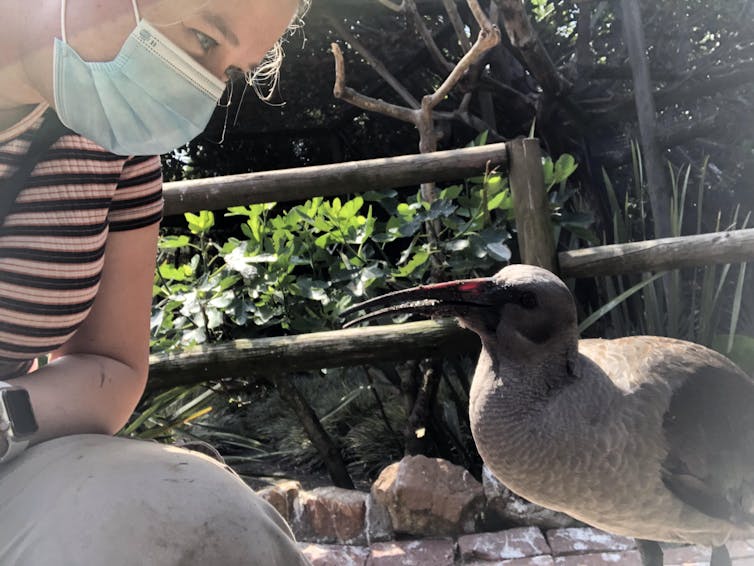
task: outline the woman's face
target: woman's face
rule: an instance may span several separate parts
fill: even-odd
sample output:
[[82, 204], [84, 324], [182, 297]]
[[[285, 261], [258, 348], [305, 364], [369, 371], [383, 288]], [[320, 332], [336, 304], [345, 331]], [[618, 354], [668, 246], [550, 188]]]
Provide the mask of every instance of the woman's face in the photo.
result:
[[299, 0], [211, 0], [199, 3], [199, 7], [190, 11], [178, 21], [167, 13], [151, 12], [148, 8], [143, 11], [143, 17], [220, 79], [225, 80], [231, 70], [249, 71], [258, 65], [269, 50], [285, 31], [296, 14]]
[[[228, 70], [235, 69], [246, 71], [258, 64], [282, 34], [293, 18], [298, 6], [298, 0], [136, 0], [141, 15], [221, 80], [226, 80]], [[14, 108], [45, 101], [53, 105], [53, 37], [61, 37], [60, 18], [60, 0], [41, 3], [43, 10], [29, 2], [28, 13], [20, 11], [25, 20], [24, 33], [15, 39], [20, 56], [20, 65], [8, 67], [6, 84], [14, 85], [4, 92], [0, 88], [0, 107]], [[116, 56], [135, 26], [132, 5], [128, 0], [102, 0], [95, 2], [84, 0], [67, 0], [66, 25], [68, 41], [84, 61], [110, 61]], [[0, 78], [5, 69], [0, 61]]]

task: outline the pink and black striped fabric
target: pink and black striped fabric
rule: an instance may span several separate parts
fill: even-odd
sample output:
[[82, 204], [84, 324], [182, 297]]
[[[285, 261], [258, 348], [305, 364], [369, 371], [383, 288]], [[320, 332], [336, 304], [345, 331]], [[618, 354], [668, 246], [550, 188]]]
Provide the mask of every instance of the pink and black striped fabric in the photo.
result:
[[[91, 141], [76, 135], [65, 135], [52, 145], [38, 162], [0, 227], [0, 379], [23, 374], [36, 357], [50, 352], [67, 341], [86, 317], [97, 293], [109, 233], [145, 227], [161, 220], [163, 207], [161, 171], [159, 157], [126, 157], [113, 155]], [[24, 156], [47, 108], [42, 104], [14, 127], [0, 133], [0, 191], [4, 180], [11, 176]]]

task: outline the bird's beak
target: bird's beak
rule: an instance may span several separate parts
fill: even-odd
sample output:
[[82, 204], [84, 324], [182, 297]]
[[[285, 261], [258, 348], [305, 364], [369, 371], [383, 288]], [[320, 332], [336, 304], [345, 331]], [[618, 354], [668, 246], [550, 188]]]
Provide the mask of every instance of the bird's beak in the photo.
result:
[[474, 307], [484, 307], [492, 304], [491, 292], [495, 287], [490, 277], [474, 279], [460, 280], [429, 285], [425, 285], [389, 293], [355, 305], [343, 311], [342, 316], [348, 316], [359, 310], [371, 311], [346, 323], [343, 327], [348, 327], [375, 318], [387, 315], [403, 313], [414, 313], [438, 316], [455, 316], [460, 315]]

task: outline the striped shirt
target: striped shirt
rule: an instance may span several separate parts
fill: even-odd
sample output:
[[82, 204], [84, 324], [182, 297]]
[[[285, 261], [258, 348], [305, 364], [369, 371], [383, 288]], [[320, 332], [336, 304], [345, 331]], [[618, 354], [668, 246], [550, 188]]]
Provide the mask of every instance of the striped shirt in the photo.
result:
[[[34, 358], [53, 351], [69, 339], [87, 316], [98, 290], [108, 233], [146, 227], [161, 220], [162, 214], [162, 183], [159, 157], [124, 157], [111, 154], [93, 142], [76, 135], [64, 135], [43, 154], [0, 226], [0, 380], [26, 373]], [[40, 127], [46, 106], [41, 105], [18, 124], [0, 133], [0, 190], [24, 157], [36, 132]]]

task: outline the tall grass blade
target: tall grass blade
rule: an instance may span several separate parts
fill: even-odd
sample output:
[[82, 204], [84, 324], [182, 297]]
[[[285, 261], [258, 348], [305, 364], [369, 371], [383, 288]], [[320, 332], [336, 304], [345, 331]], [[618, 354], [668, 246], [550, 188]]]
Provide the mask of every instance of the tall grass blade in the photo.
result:
[[580, 333], [588, 328], [603, 316], [627, 299], [642, 289], [662, 276], [665, 272], [660, 272], [637, 284], [632, 287], [601, 307], [580, 323], [578, 328]]
[[179, 386], [168, 390], [156, 396], [145, 410], [127, 426], [119, 434], [128, 436], [132, 435], [151, 418], [171, 404], [184, 397], [196, 387]]
[[[743, 294], [747, 264], [745, 262], [740, 264], [740, 268], [733, 299], [727, 344], [725, 353], [730, 353], [733, 347], [738, 323], [740, 318]], [[742, 229], [747, 227], [751, 216], [751, 212], [749, 212], [743, 222]]]
[[727, 344], [725, 354], [730, 353], [733, 347], [741, 311], [742, 298], [744, 286], [747, 263], [741, 263], [733, 301]]

